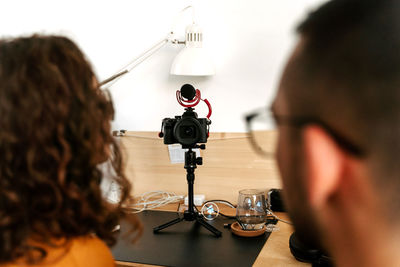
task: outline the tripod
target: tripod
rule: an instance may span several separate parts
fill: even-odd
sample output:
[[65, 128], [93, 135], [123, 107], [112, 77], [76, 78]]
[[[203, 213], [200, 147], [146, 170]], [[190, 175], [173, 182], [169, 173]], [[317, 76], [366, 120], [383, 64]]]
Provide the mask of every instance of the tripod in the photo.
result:
[[184, 213], [183, 218], [178, 218], [154, 228], [152, 232], [157, 233], [161, 230], [181, 222], [185, 220], [186, 221], [195, 221], [208, 230], [213, 233], [217, 237], [221, 237], [222, 233], [214, 227], [206, 222], [204, 218], [195, 210], [194, 201], [194, 193], [193, 189], [194, 181], [195, 177], [194, 172], [197, 166], [198, 165], [202, 165], [202, 157], [196, 157], [196, 152], [191, 149], [196, 148], [205, 149], [205, 144], [201, 145], [196, 145], [193, 147], [189, 147], [187, 152], [185, 152], [185, 163], [184, 167], [187, 171], [188, 193], [188, 209]]

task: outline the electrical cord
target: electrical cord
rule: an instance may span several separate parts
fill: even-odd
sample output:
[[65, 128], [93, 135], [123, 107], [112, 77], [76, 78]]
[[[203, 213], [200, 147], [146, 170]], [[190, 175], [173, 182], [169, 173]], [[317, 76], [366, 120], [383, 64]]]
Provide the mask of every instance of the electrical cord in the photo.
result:
[[276, 215], [274, 214], [272, 210], [268, 209], [267, 210], [270, 215], [271, 215], [277, 220], [290, 225], [293, 225], [293, 223], [289, 221], [285, 220], [284, 220], [280, 218]]
[[[135, 203], [125, 205], [124, 208], [132, 210], [131, 213], [139, 213], [146, 210], [149, 210], [164, 206], [168, 204], [183, 201], [184, 197], [171, 192], [161, 191], [155, 190], [157, 191], [152, 191], [146, 192], [142, 194], [137, 202]], [[216, 200], [209, 200], [204, 202], [203, 206], [210, 202], [222, 204], [226, 205], [232, 208], [236, 208], [236, 206], [230, 202], [225, 200], [218, 199]], [[268, 215], [272, 216], [275, 219], [281, 222], [288, 224], [293, 225], [293, 223], [289, 221], [279, 218], [271, 209], [267, 209]], [[236, 216], [230, 216], [219, 212], [219, 216], [220, 215], [226, 218], [232, 219], [236, 219]], [[196, 212], [200, 212], [199, 211], [195, 205]]]
[[[289, 221], [279, 218], [271, 209], [267, 208], [268, 216], [271, 216], [278, 221], [288, 224], [293, 225], [293, 223]], [[203, 206], [210, 202], [223, 204], [227, 205], [232, 208], [236, 208], [237, 207], [230, 202], [225, 200], [209, 200], [205, 202], [204, 202]], [[226, 215], [220, 212], [219, 211], [219, 215], [231, 219], [237, 219], [237, 217], [236, 216], [232, 216]]]
[[[237, 207], [230, 202], [225, 200], [221, 200], [217, 199], [218, 200], [209, 200], [203, 203], [203, 206], [210, 202], [224, 204], [232, 208], [236, 208]], [[232, 219], [236, 219], [236, 216], [231, 216], [224, 214], [220, 212], [219, 211], [219, 215], [220, 215], [226, 218]]]
[[175, 194], [175, 193], [163, 191], [150, 191], [142, 194], [137, 202], [130, 204], [124, 206], [124, 208], [133, 210], [130, 212], [135, 213], [139, 213], [143, 211], [148, 210], [154, 209], [172, 203], [181, 202], [184, 198], [184, 196], [180, 196]]
[[192, 24], [195, 24], [195, 11], [194, 7], [189, 5], [180, 11], [175, 17], [172, 24], [171, 31], [173, 33], [175, 33], [176, 27], [177, 23], [178, 25], [178, 20], [180, 20], [182, 15], [186, 10], [191, 9], [192, 9], [192, 16], [191, 21], [192, 19]]
[[[122, 130], [117, 130], [113, 131], [113, 136], [118, 137], [129, 137], [141, 139], [156, 140], [160, 140], [160, 137], [156, 136], [154, 137], [142, 136], [135, 134], [130, 134], [127, 130], [121, 129]], [[213, 141], [223, 141], [228, 140], [243, 139], [247, 139], [251, 137], [247, 136], [240, 136], [238, 137], [228, 137], [214, 138], [210, 138], [209, 137], [208, 142]]]
[[211, 200], [205, 201], [203, 205], [204, 205], [210, 202], [219, 203], [227, 205], [231, 207], [232, 208], [236, 208], [236, 206], [230, 202], [229, 201], [217, 199], [218, 200]]

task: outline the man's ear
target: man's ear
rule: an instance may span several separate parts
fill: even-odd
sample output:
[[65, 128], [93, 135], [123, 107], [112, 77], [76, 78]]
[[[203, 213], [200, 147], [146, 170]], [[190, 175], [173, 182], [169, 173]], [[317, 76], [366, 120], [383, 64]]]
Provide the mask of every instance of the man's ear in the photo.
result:
[[343, 152], [328, 133], [322, 128], [315, 125], [304, 127], [303, 137], [305, 153], [306, 173], [307, 191], [309, 203], [316, 209], [322, 208], [331, 194], [335, 192], [339, 185], [343, 171], [344, 156]]

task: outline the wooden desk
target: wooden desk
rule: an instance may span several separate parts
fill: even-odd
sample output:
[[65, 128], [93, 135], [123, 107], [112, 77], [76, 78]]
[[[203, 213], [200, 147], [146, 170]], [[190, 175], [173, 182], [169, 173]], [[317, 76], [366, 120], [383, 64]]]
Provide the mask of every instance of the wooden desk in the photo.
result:
[[[251, 147], [246, 133], [211, 133], [207, 143], [207, 149], [200, 152], [204, 159], [204, 165], [197, 168], [194, 189], [195, 194], [205, 194], [207, 199], [224, 199], [236, 204], [239, 190], [247, 188], [257, 188], [261, 189], [280, 188], [281, 184], [275, 160], [274, 158], [263, 158], [256, 154]], [[180, 195], [187, 194], [186, 174], [182, 164], [171, 164], [168, 154], [168, 147], [164, 145], [162, 139], [158, 138], [156, 132], [127, 132], [126, 136], [119, 138], [126, 157], [126, 171], [128, 179], [133, 183], [134, 195], [137, 196], [147, 191], [158, 190], [173, 192]], [[253, 266], [311, 266], [296, 261], [290, 252], [288, 243], [292, 230], [291, 226], [284, 223], [279, 222], [280, 231], [272, 233], [255, 262]], [[267, 131], [263, 137], [264, 142], [263, 146], [272, 152], [275, 146], [277, 134], [275, 131]], [[132, 264], [117, 262], [118, 266], [147, 266], [142, 264]], [[286, 214], [279, 214], [283, 219], [287, 219]], [[164, 210], [176, 210], [176, 208], [164, 208]]]
[[[311, 264], [303, 263], [296, 260], [292, 255], [289, 248], [289, 238], [293, 231], [292, 226], [282, 222], [278, 222], [278, 226], [280, 227], [280, 230], [272, 233], [261, 251], [255, 262], [253, 266], [272, 266], [276, 267], [295, 266], [311, 266]], [[277, 217], [284, 219], [289, 219], [285, 213], [276, 213]]]

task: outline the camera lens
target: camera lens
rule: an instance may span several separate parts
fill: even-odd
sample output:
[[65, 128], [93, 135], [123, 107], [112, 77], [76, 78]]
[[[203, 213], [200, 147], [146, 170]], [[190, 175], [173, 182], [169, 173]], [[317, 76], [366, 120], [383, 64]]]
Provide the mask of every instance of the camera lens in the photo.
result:
[[184, 118], [177, 122], [174, 128], [174, 134], [176, 139], [180, 144], [185, 145], [193, 145], [197, 143], [199, 141], [201, 126], [197, 119], [189, 117], [190, 118]]
[[192, 126], [185, 126], [187, 127], [182, 127], [182, 129], [181, 129], [183, 133], [181, 134], [182, 138], [183, 136], [190, 137], [194, 137], [192, 136], [196, 133], [195, 132]]

